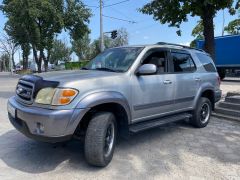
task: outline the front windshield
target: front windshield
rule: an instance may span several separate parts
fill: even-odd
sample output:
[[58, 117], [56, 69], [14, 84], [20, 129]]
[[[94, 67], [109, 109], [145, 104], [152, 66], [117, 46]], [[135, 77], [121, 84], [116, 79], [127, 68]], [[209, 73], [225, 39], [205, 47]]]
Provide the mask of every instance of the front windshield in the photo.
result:
[[102, 53], [97, 56], [86, 65], [83, 69], [95, 70], [99, 70], [117, 72], [126, 72], [130, 67], [136, 59], [138, 55], [139, 55], [143, 48], [139, 47], [122, 47], [120, 48], [115, 48], [106, 50]]

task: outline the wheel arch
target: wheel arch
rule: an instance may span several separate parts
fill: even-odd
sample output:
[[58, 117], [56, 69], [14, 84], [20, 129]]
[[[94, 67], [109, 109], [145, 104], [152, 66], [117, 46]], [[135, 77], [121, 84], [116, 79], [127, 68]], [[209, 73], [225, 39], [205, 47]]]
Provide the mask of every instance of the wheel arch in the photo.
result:
[[198, 92], [196, 98], [195, 96], [194, 105], [193, 107], [196, 108], [198, 101], [201, 97], [205, 97], [209, 99], [212, 105], [212, 110], [214, 110], [215, 106], [215, 99], [214, 88], [211, 86], [207, 86], [200, 88]]
[[127, 137], [129, 132], [128, 129], [128, 125], [130, 124], [131, 118], [131, 113], [129, 105], [126, 98], [120, 93], [110, 91], [112, 92], [100, 92], [91, 94], [87, 96], [78, 103], [77, 108], [84, 109], [88, 109], [88, 110], [81, 119], [77, 127], [76, 128], [75, 133], [79, 134], [79, 129], [81, 134], [83, 130], [84, 131], [85, 131], [90, 121], [92, 116], [97, 112], [111, 112], [115, 115], [121, 136], [126, 137]]

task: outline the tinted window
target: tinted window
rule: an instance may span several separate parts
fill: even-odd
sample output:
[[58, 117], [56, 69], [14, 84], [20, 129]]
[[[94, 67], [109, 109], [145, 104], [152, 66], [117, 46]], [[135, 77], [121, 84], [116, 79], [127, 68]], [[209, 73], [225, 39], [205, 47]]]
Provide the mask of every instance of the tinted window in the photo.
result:
[[195, 71], [196, 68], [194, 63], [190, 55], [186, 54], [178, 53], [172, 53], [174, 69], [174, 72], [191, 72]]
[[204, 67], [206, 71], [211, 72], [216, 72], [216, 69], [214, 65], [213, 66], [213, 62], [210, 56], [207, 55], [202, 53], [198, 53], [196, 54], [198, 58], [203, 65], [203, 67]]

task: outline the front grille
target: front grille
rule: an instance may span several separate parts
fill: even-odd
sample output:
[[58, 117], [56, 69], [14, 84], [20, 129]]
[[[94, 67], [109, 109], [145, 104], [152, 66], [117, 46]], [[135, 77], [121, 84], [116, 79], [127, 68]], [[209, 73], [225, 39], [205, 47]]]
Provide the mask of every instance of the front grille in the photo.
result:
[[34, 84], [30, 82], [22, 80], [19, 80], [18, 84], [16, 88], [16, 94], [19, 100], [23, 102], [28, 104], [31, 103], [32, 103], [33, 98]]

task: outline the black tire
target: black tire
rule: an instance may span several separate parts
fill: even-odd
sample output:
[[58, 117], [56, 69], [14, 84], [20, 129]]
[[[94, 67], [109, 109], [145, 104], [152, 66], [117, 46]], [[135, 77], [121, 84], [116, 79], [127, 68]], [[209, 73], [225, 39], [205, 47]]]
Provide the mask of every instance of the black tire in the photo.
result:
[[[210, 120], [212, 109], [212, 105], [209, 99], [204, 97], [201, 97], [198, 102], [197, 106], [193, 113], [193, 117], [191, 119], [191, 121], [190, 121], [192, 125], [198, 128], [201, 128], [206, 127]], [[205, 115], [204, 113], [205, 109], [208, 109], [206, 113], [205, 111]], [[206, 118], [205, 116], [206, 114]]]
[[226, 70], [222, 68], [218, 68], [218, 73], [221, 80], [223, 80], [226, 76]]
[[[117, 132], [115, 115], [109, 112], [100, 112], [93, 116], [93, 117], [90, 121], [88, 126], [85, 138], [85, 144], [84, 148], [86, 161], [91, 165], [102, 167], [104, 167], [108, 165], [112, 159], [115, 147], [116, 139], [116, 130]], [[110, 137], [110, 131], [112, 132], [113, 136], [114, 137]], [[109, 144], [109, 149], [108, 147]]]

